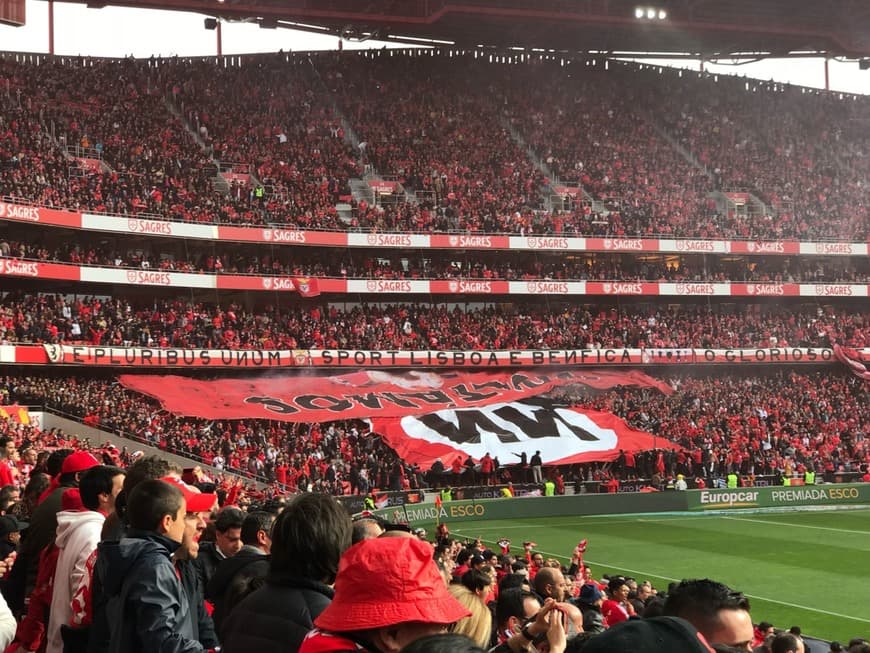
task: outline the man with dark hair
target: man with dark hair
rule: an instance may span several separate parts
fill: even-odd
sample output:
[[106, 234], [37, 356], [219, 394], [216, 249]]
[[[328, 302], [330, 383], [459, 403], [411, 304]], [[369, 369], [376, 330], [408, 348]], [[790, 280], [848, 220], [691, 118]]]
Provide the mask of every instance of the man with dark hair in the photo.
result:
[[103, 523], [107, 517], [114, 509], [115, 499], [121, 490], [125, 473], [117, 467], [100, 465], [84, 471], [79, 484], [79, 492], [84, 510], [63, 510], [57, 514], [58, 527], [55, 543], [59, 550], [55, 571], [50, 612], [48, 621], [46, 649], [47, 653], [63, 653], [64, 643], [61, 634], [61, 626], [70, 624], [73, 614], [72, 599], [79, 586], [86, 582], [89, 587], [90, 572], [86, 563], [99, 544]]
[[219, 633], [222, 623], [228, 613], [225, 601], [227, 593], [233, 585], [241, 583], [250, 578], [264, 578], [268, 573], [272, 541], [271, 536], [275, 515], [264, 511], [256, 511], [247, 515], [241, 528], [242, 548], [236, 555], [220, 562], [205, 592], [205, 598], [214, 604], [213, 620]]
[[252, 593], [237, 605], [224, 621], [221, 629], [224, 653], [246, 653], [251, 650], [260, 653], [297, 652], [304, 637], [313, 626], [313, 620], [329, 605], [334, 593], [330, 586], [335, 580], [341, 555], [351, 544], [351, 519], [345, 510], [330, 496], [312, 493], [300, 495], [279, 515], [272, 528], [271, 562], [265, 585]]
[[199, 552], [196, 561], [197, 570], [203, 588], [207, 588], [220, 562], [236, 555], [242, 547], [241, 530], [245, 517], [245, 513], [236, 507], [224, 507], [217, 515], [214, 523], [215, 529], [215, 542], [201, 542]]
[[791, 632], [776, 634], [771, 644], [771, 653], [804, 653], [805, 646], [801, 637]]
[[710, 644], [722, 644], [736, 648], [751, 651], [754, 634], [748, 598], [742, 593], [731, 589], [724, 584], [708, 579], [682, 580], [670, 589], [663, 610], [663, 615], [680, 617], [691, 622]]
[[118, 542], [100, 543], [95, 572], [101, 583], [105, 604], [107, 633], [93, 633], [97, 642], [108, 641], [107, 653], [161, 652], [166, 653], [203, 653], [206, 649], [199, 643], [194, 614], [171, 559], [172, 554], [178, 549], [185, 537], [187, 506], [186, 493], [193, 494], [178, 485], [159, 480], [148, 480], [139, 484], [128, 497], [127, 511], [130, 527], [127, 536]]
[[143, 456], [135, 461], [127, 468], [122, 490], [116, 499], [116, 509], [114, 513], [108, 516], [104, 525], [103, 540], [118, 540], [123, 537], [126, 526], [126, 498], [137, 485], [143, 481], [163, 478], [169, 474], [170, 466], [166, 460], [157, 456]]
[[495, 621], [497, 630], [496, 639], [499, 644], [505, 643], [514, 635], [520, 632], [521, 628], [527, 620], [534, 617], [542, 607], [539, 597], [535, 593], [518, 588], [511, 588], [500, 592], [496, 602]]

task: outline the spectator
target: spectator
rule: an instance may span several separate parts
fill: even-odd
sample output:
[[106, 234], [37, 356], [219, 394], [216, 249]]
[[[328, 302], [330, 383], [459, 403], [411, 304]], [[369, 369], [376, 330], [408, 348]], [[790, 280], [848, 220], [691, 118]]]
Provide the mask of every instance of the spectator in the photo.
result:
[[705, 640], [702, 633], [686, 620], [669, 616], [628, 621], [591, 638], [582, 649], [588, 653], [608, 653], [612, 651], [631, 651], [635, 653], [657, 653], [661, 651], [670, 651], [682, 653], [712, 653], [712, 649]]
[[202, 588], [207, 588], [220, 562], [236, 555], [242, 549], [243, 544], [241, 532], [245, 517], [245, 513], [236, 507], [227, 506], [220, 510], [215, 521], [215, 542], [201, 542], [195, 564]]
[[313, 627], [313, 621], [329, 606], [334, 594], [330, 586], [335, 580], [342, 552], [351, 544], [351, 520], [347, 513], [331, 498], [320, 494], [303, 494], [293, 500], [278, 517], [272, 529], [271, 562], [265, 585], [249, 595], [234, 608], [222, 625], [223, 650], [227, 653], [252, 651], [299, 651], [306, 633]]
[[489, 610], [476, 593], [461, 585], [452, 584], [448, 588], [450, 593], [464, 608], [470, 612], [470, 616], [460, 619], [449, 627], [449, 631], [467, 636], [479, 647], [485, 649], [489, 648], [492, 629], [492, 616]]
[[237, 554], [220, 562], [206, 590], [206, 599], [212, 602], [214, 606], [213, 619], [218, 633], [227, 614], [226, 605], [226, 597], [232, 586], [239, 585], [252, 578], [265, 578], [268, 573], [272, 540], [271, 536], [275, 515], [264, 511], [254, 511], [246, 515], [241, 530], [242, 547]]
[[664, 615], [682, 617], [691, 622], [711, 645], [719, 643], [739, 649], [751, 650], [754, 637], [750, 609], [749, 600], [740, 592], [732, 590], [724, 584], [707, 579], [682, 580], [669, 591], [664, 606]]
[[25, 597], [29, 596], [35, 586], [40, 554], [54, 540], [57, 527], [57, 513], [60, 512], [63, 493], [69, 488], [77, 488], [82, 474], [89, 469], [100, 464], [89, 452], [80, 451], [56, 458], [60, 465], [56, 488], [39, 504], [33, 514], [27, 532], [27, 536], [23, 540], [11, 574], [7, 588], [10, 592], [7, 596], [12, 610], [23, 611]]
[[776, 634], [771, 644], [771, 653], [804, 653], [805, 649], [803, 641], [800, 636], [790, 632]]
[[180, 546], [185, 536], [187, 505], [184, 494], [177, 486], [158, 480], [148, 480], [137, 485], [128, 498], [127, 513], [131, 529], [126, 537], [119, 542], [100, 543], [95, 574], [100, 580], [106, 600], [108, 637], [98, 637], [96, 641], [109, 641], [108, 653], [168, 650], [204, 653], [206, 649], [198, 642], [194, 616], [170, 557]]
[[56, 564], [47, 632], [46, 652], [51, 653], [63, 653], [67, 636], [74, 637], [74, 634], [63, 634], [62, 629], [68, 628], [73, 621], [73, 597], [81, 584], [91, 585], [84, 577], [90, 575], [92, 570], [88, 568], [88, 560], [99, 544], [103, 524], [107, 516], [114, 511], [116, 498], [122, 489], [125, 473], [117, 467], [98, 465], [85, 471], [80, 478], [79, 491], [84, 510], [64, 510], [57, 513], [57, 532], [55, 544], [59, 550]]
[[[350, 548], [342, 557], [336, 580], [334, 601], [313, 621], [316, 627], [303, 642], [300, 652], [349, 650], [357, 648], [356, 641], [367, 650], [382, 653], [396, 653], [415, 640], [430, 634], [444, 632], [449, 625], [471, 614], [447, 590], [432, 558], [431, 546], [412, 537], [384, 537], [363, 541]], [[372, 578], [380, 581], [372, 584]]]

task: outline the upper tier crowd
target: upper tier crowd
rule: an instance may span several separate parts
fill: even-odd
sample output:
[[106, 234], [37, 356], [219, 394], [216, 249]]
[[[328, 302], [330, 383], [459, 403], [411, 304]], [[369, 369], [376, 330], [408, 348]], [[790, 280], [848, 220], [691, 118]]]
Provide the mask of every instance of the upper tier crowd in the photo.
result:
[[[566, 404], [611, 412], [627, 420], [629, 424], [681, 445], [683, 450], [639, 459], [638, 465], [618, 470], [626, 478], [681, 474], [715, 479], [733, 471], [745, 475], [800, 473], [809, 466], [818, 471], [858, 471], [870, 463], [870, 412], [870, 389], [864, 381], [848, 373], [779, 371], [765, 375], [725, 373], [708, 376], [674, 373], [665, 378], [676, 391], [668, 396], [657, 390], [622, 388], [597, 393], [581, 386], [555, 392], [552, 398]], [[169, 415], [152, 399], [127, 390], [114, 380], [43, 374], [7, 375], [0, 380], [0, 403], [38, 404], [76, 416], [84, 422], [214, 466], [269, 481], [284, 489], [308, 488], [338, 494], [367, 492], [372, 487], [395, 490], [422, 487], [438, 480], [426, 479], [424, 470], [397, 457], [394, 451], [360, 422], [346, 421], [321, 424], [291, 423], [261, 420], [218, 421]], [[565, 481], [603, 479], [606, 466], [595, 464], [566, 470]], [[500, 480], [525, 480], [512, 461], [500, 461]]]
[[[164, 217], [182, 221], [285, 225], [305, 229], [485, 232], [783, 239], [867, 239], [867, 136], [858, 126], [868, 101], [745, 80], [692, 75], [612, 62], [491, 61], [489, 56], [369, 51], [364, 53], [284, 54], [243, 57], [241, 66], [178, 60], [119, 61], [43, 59], [39, 66], [8, 56], [0, 60], [0, 194], [45, 206]], [[352, 180], [364, 177], [401, 183], [402, 201], [374, 201], [371, 196], [351, 194]], [[725, 200], [727, 191], [752, 194], [744, 208]], [[565, 196], [565, 184], [582, 189]]]
[[261, 245], [227, 245], [180, 243], [160, 239], [132, 244], [123, 238], [95, 239], [88, 233], [60, 234], [54, 231], [20, 229], [12, 240], [0, 237], [0, 257], [84, 265], [219, 274], [283, 275], [343, 278], [508, 280], [584, 280], [795, 283], [870, 282], [870, 261], [867, 257], [809, 258], [775, 256], [707, 257], [698, 254], [646, 256], [642, 259], [632, 254], [603, 253], [569, 256], [560, 253], [520, 252], [385, 251], [373, 253], [366, 250], [309, 248], [271, 248]]
[[727, 307], [683, 306], [629, 307], [587, 306], [465, 307], [432, 304], [278, 307], [273, 304], [253, 309], [236, 304], [193, 303], [181, 300], [132, 299], [10, 293], [0, 300], [0, 344], [28, 343], [77, 344], [225, 349], [327, 349], [398, 350], [546, 349], [673, 348], [829, 347], [835, 344], [860, 348], [870, 346], [870, 312], [853, 309], [743, 304]]

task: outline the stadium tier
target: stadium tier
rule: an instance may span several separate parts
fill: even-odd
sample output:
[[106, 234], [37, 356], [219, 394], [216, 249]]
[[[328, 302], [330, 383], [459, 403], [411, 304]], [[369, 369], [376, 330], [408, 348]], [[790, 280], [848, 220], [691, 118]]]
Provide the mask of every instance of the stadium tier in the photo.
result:
[[[0, 364], [33, 365], [28, 371], [6, 369], [7, 400], [47, 406], [168, 450], [284, 486], [357, 493], [361, 472], [370, 488], [421, 488], [435, 449], [413, 453], [393, 423], [332, 422], [342, 408], [363, 420], [389, 404], [452, 439], [449, 450], [479, 462], [483, 454], [457, 436], [443, 416], [410, 414], [438, 401], [447, 384], [479, 412], [455, 419], [470, 427], [505, 419], [531, 453], [535, 428], [578, 429], [572, 409], [619, 417], [625, 443], [643, 430], [664, 453], [662, 474], [799, 473], [817, 451], [819, 472], [855, 471], [865, 463], [870, 262], [864, 152], [870, 144], [856, 123], [868, 101], [796, 88], [595, 59], [441, 51], [386, 51], [282, 54], [213, 59], [99, 60], [4, 53], [0, 59]], [[360, 396], [317, 389], [308, 401], [291, 391], [252, 394], [240, 401], [253, 413], [173, 415], [158, 388], [204, 380], [190, 372], [174, 380], [151, 376], [187, 367], [219, 369], [212, 382], [254, 383], [253, 369], [280, 368], [290, 389], [303, 387], [298, 367], [354, 367], [362, 376], [317, 372], [323, 383], [378, 388]], [[617, 462], [620, 446], [613, 443], [592, 452], [543, 452], [546, 465]], [[486, 413], [478, 386], [514, 390], [509, 416]], [[154, 385], [144, 389], [112, 374], [119, 366], [145, 372]], [[582, 370], [586, 391], [561, 387]], [[465, 378], [470, 366], [504, 376]], [[603, 474], [598, 464], [573, 475]], [[650, 443], [637, 435], [638, 457]], [[190, 386], [191, 398], [212, 390]], [[638, 474], [616, 466], [617, 477]]]

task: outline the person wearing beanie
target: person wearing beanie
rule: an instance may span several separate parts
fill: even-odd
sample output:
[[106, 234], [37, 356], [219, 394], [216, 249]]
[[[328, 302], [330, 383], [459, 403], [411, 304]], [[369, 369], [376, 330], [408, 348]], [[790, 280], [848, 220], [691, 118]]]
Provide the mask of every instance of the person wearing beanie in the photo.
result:
[[606, 628], [603, 617], [601, 613], [601, 607], [604, 601], [604, 595], [595, 583], [587, 583], [582, 586], [579, 596], [576, 600], [576, 604], [583, 613], [583, 631], [593, 634], [603, 632]]
[[433, 559], [431, 546], [413, 537], [397, 537], [364, 540], [349, 548], [342, 557], [337, 574], [333, 601], [314, 621], [315, 626], [302, 643], [299, 653], [324, 653], [338, 651], [367, 651], [371, 653], [397, 653], [406, 646], [425, 636], [445, 632], [448, 626], [471, 614], [447, 589]]
[[57, 487], [38, 505], [33, 514], [26, 535], [22, 540], [21, 546], [7, 585], [7, 598], [14, 613], [21, 614], [24, 610], [24, 600], [34, 589], [38, 572], [40, 553], [54, 541], [57, 528], [57, 514], [61, 509], [62, 496], [67, 489], [78, 488], [81, 476], [87, 470], [101, 463], [91, 454], [84, 451], [76, 451], [66, 456], [61, 463], [60, 472], [56, 477]]

